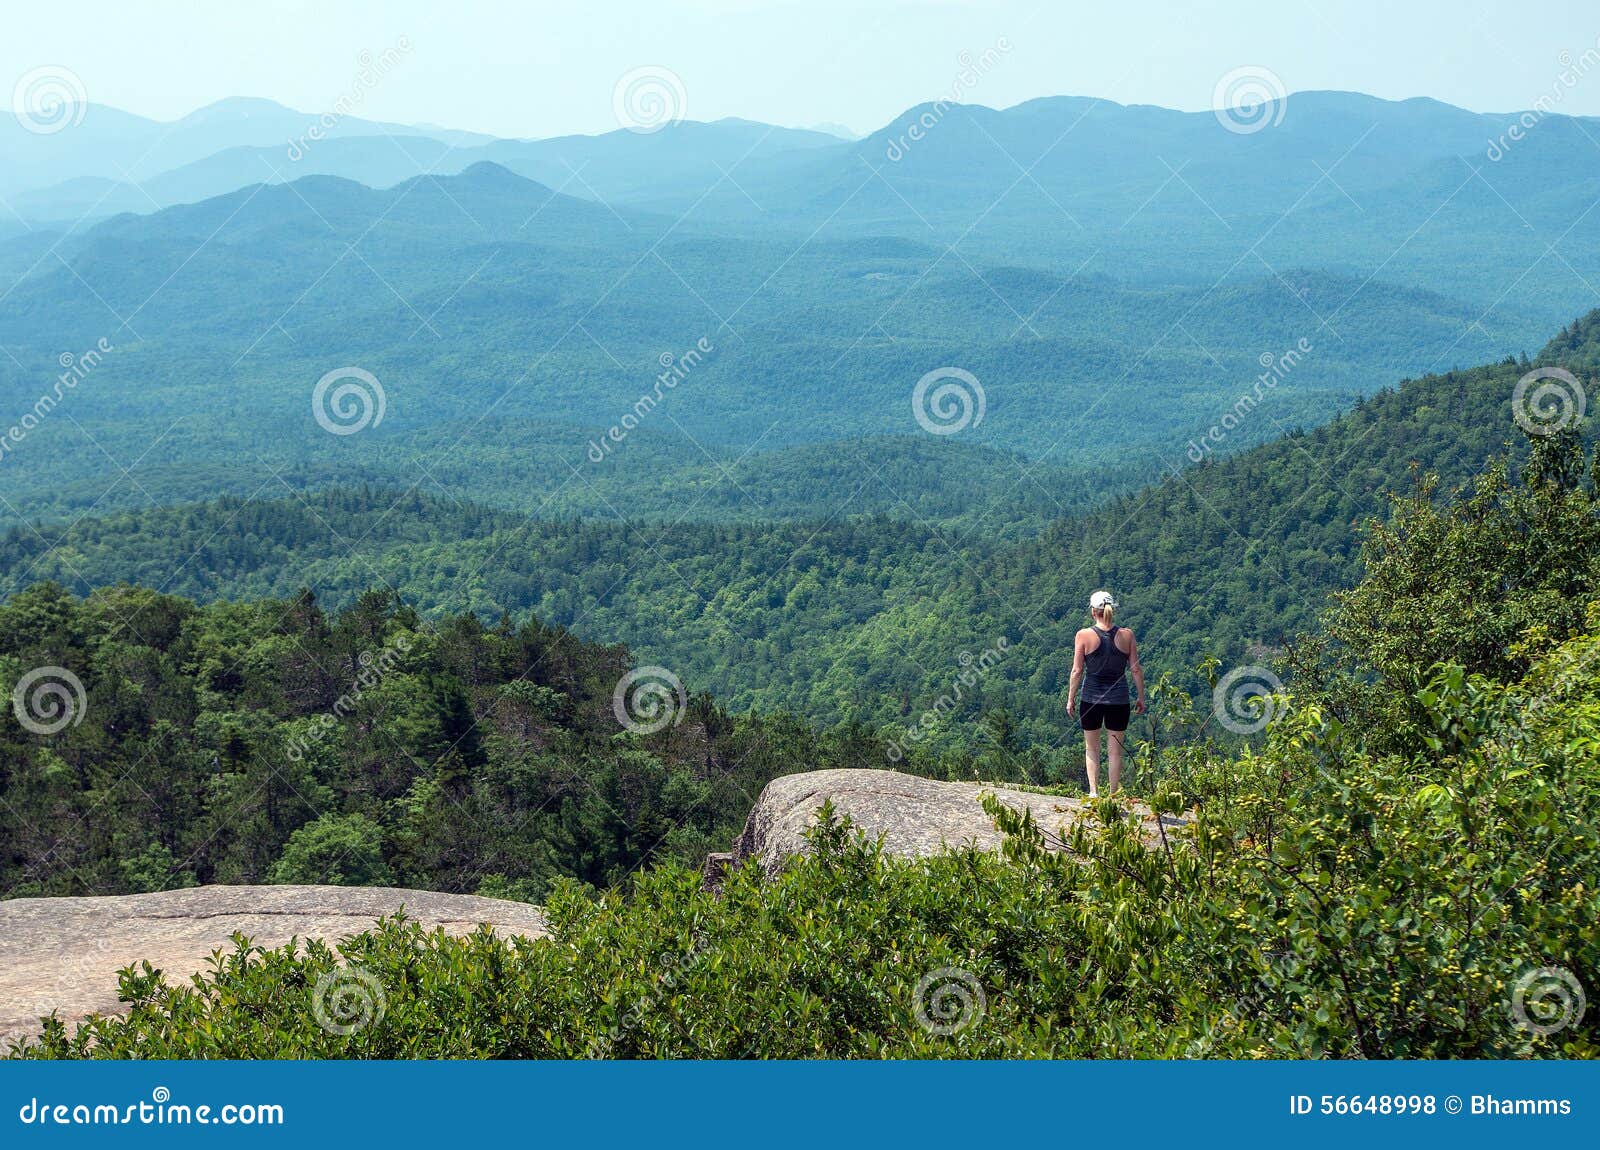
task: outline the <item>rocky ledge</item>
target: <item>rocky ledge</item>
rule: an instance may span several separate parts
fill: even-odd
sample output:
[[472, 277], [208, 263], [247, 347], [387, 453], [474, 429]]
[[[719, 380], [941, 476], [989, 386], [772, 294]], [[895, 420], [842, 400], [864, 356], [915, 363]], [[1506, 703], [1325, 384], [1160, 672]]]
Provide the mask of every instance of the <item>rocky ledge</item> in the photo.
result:
[[145, 960], [164, 971], [171, 983], [206, 968], [212, 951], [231, 948], [230, 935], [240, 931], [259, 945], [277, 948], [293, 938], [319, 938], [331, 944], [372, 927], [378, 919], [401, 911], [428, 929], [443, 927], [449, 934], [464, 935], [485, 923], [501, 933], [538, 937], [548, 934], [542, 911], [528, 904], [464, 895], [453, 895], [402, 889], [319, 886], [212, 886], [143, 895], [0, 900], [0, 1043], [37, 1031], [38, 1018], [56, 1011], [66, 1020], [117, 1010], [117, 969]]
[[[998, 850], [1003, 841], [979, 799], [987, 792], [1015, 810], [1029, 809], [1040, 827], [1058, 839], [1073, 822], [1089, 816], [1089, 800], [1084, 797], [1065, 797], [974, 782], [943, 782], [887, 770], [835, 769], [779, 777], [762, 790], [730, 855], [712, 856], [706, 867], [707, 881], [715, 884], [723, 868], [756, 858], [768, 873], [774, 873], [807, 848], [806, 835], [824, 801], [831, 801], [837, 814], [849, 817], [857, 829], [872, 838], [882, 837], [885, 852], [912, 858], [970, 845], [982, 850]], [[1160, 834], [1155, 815], [1144, 804], [1130, 801], [1130, 808], [1140, 817], [1148, 840], [1155, 844]], [[1164, 818], [1169, 833], [1183, 826], [1185, 819]]]

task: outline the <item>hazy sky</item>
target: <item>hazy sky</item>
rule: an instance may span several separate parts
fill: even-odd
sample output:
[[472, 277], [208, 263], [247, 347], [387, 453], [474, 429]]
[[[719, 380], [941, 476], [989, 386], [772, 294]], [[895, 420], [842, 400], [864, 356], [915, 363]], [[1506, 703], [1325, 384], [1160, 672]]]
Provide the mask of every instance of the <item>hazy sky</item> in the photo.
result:
[[[1394, 98], [1427, 95], [1480, 111], [1520, 110], [1553, 89], [1565, 65], [1579, 70], [1584, 52], [1600, 48], [1600, 0], [1290, 0], [1172, 3], [1135, 0], [949, 0], [945, 2], [692, 0], [646, 3], [513, 2], [506, 0], [218, 0], [208, 2], [73, 0], [50, 5], [7, 1], [0, 13], [0, 91], [34, 67], [59, 64], [77, 72], [91, 100], [166, 120], [229, 95], [265, 96], [310, 113], [326, 109], [355, 85], [360, 51], [380, 54], [404, 38], [412, 50], [364, 99], [361, 116], [407, 122], [425, 121], [505, 135], [540, 136], [614, 129], [613, 92], [619, 77], [640, 66], [665, 66], [681, 79], [688, 118], [706, 120], [735, 115], [792, 126], [838, 121], [862, 132], [878, 127], [908, 106], [952, 92], [964, 52], [976, 59], [1003, 42], [1010, 47], [974, 87], [958, 89], [964, 101], [1003, 107], [1040, 95], [1077, 94], [1189, 109], [1209, 108], [1219, 76], [1243, 66], [1271, 69], [1288, 91], [1339, 87]], [[1600, 115], [1600, 62], [1563, 90], [1559, 111]]]

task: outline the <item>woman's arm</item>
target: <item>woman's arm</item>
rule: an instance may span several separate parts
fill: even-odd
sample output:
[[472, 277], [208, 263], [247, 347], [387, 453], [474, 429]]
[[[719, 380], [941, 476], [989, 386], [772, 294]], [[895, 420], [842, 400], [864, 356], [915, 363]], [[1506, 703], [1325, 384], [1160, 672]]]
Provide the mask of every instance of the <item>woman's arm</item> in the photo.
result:
[[1137, 689], [1137, 701], [1136, 708], [1138, 713], [1143, 713], [1146, 709], [1146, 692], [1142, 666], [1140, 662], [1136, 640], [1131, 631], [1128, 633], [1130, 648], [1128, 653], [1129, 669], [1134, 679]]
[[1082, 678], [1084, 666], [1084, 654], [1080, 631], [1074, 638], [1074, 658], [1070, 676], [1068, 696], [1066, 707], [1069, 716], [1076, 716], [1076, 704], [1080, 682]]

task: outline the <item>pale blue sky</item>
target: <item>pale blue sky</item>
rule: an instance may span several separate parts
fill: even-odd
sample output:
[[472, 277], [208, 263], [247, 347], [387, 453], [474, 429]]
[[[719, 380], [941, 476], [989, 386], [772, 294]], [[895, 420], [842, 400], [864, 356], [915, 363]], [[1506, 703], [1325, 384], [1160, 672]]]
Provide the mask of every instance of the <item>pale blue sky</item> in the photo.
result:
[[[681, 77], [690, 119], [738, 116], [790, 125], [836, 121], [867, 132], [914, 103], [951, 93], [964, 51], [977, 58], [1004, 38], [1011, 48], [977, 85], [960, 93], [966, 101], [1004, 107], [1040, 95], [1077, 94], [1190, 109], [1209, 108], [1218, 76], [1242, 65], [1272, 69], [1288, 91], [1327, 88], [1359, 90], [1390, 98], [1425, 95], [1481, 111], [1524, 109], [1556, 85], [1564, 64], [1600, 47], [1600, 4], [1592, 0], [1416, 0], [1246, 0], [1237, 3], [1046, 0], [953, 0], [914, 3], [868, 0], [521, 3], [501, 0], [262, 0], [201, 3], [72, 0], [57, 4], [9, 4], [0, 18], [0, 90], [35, 66], [64, 65], [79, 74], [91, 100], [167, 120], [226, 95], [265, 96], [312, 113], [330, 107], [356, 81], [358, 52], [380, 53], [405, 36], [413, 50], [365, 99], [360, 115], [527, 137], [616, 128], [611, 96], [618, 77], [639, 65], [664, 65]], [[1600, 115], [1599, 63], [1564, 91], [1559, 111]]]

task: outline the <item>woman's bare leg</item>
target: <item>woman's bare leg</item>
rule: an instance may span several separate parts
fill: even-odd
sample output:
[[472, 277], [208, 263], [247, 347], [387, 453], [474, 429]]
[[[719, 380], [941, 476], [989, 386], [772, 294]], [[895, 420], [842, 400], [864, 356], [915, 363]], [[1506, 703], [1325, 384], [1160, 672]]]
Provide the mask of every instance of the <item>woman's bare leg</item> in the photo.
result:
[[1126, 731], [1112, 731], [1107, 729], [1108, 744], [1107, 749], [1109, 763], [1108, 776], [1108, 794], [1115, 794], [1119, 790], [1123, 761], [1124, 743], [1126, 736]]
[[1098, 795], [1097, 781], [1100, 753], [1100, 741], [1101, 733], [1099, 729], [1084, 731], [1085, 739], [1085, 764], [1089, 795], [1094, 798]]

